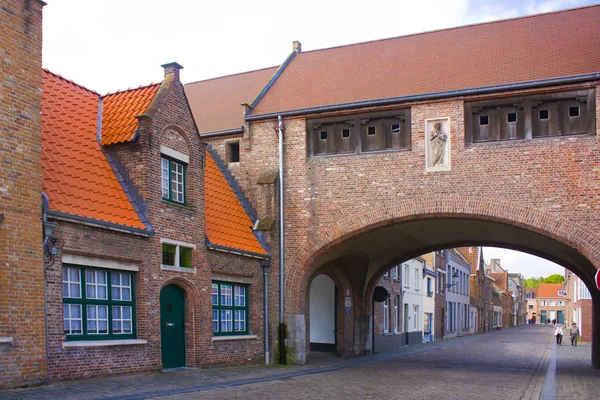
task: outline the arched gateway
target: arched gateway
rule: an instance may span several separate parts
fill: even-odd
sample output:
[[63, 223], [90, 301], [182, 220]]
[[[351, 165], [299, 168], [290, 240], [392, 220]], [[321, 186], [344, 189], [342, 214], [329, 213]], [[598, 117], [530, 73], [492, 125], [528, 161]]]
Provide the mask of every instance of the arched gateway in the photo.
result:
[[[323, 271], [340, 276], [345, 283], [338, 290], [338, 302], [350, 298], [352, 309], [337, 309], [338, 324], [345, 327], [337, 339], [341, 344], [341, 351], [347, 354], [361, 354], [370, 351], [370, 332], [371, 301], [375, 284], [387, 269], [401, 262], [430, 251], [458, 246], [477, 245], [504, 247], [527, 252], [556, 262], [578, 275], [589, 287], [594, 287], [593, 279], [600, 261], [600, 240], [597, 235], [579, 224], [552, 213], [503, 201], [464, 196], [428, 196], [386, 204], [361, 214], [355, 214], [339, 220], [332, 226], [320, 229], [290, 260], [291, 264], [286, 271], [286, 288], [290, 299], [298, 299], [287, 304], [289, 314], [298, 314], [305, 310], [311, 311], [309, 290], [312, 279]], [[594, 313], [593, 365], [598, 367], [600, 344], [598, 338], [600, 296], [593, 292]], [[313, 319], [307, 314], [305, 322]]]

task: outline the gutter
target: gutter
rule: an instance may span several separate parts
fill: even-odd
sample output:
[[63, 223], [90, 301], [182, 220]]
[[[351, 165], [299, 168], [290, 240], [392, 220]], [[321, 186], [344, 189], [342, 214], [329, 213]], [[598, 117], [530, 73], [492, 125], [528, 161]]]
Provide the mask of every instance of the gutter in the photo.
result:
[[545, 79], [498, 85], [480, 87], [476, 88], [453, 90], [448, 91], [414, 95], [403, 96], [381, 99], [360, 101], [315, 107], [253, 115], [246, 115], [245, 121], [254, 121], [277, 118], [278, 116], [287, 117], [309, 114], [346, 110], [369, 107], [392, 105], [402, 103], [442, 99], [446, 98], [473, 95], [478, 95], [513, 90], [536, 88], [556, 85], [578, 83], [600, 79], [600, 72], [592, 73], [556, 78]]
[[220, 245], [212, 244], [207, 237], [205, 242], [207, 248], [212, 250], [219, 251], [231, 254], [239, 255], [262, 260], [268, 260], [271, 258], [267, 255], [263, 255], [263, 254], [246, 251], [232, 248]]
[[48, 210], [46, 214], [54, 219], [77, 223], [88, 226], [97, 227], [111, 230], [126, 233], [147, 237], [154, 237], [155, 232], [138, 228], [130, 227], [85, 217], [52, 210]]
[[230, 135], [237, 134], [243, 134], [244, 132], [244, 126], [239, 127], [241, 128], [235, 128], [216, 131], [204, 133], [200, 133], [200, 137], [201, 139], [217, 137]]

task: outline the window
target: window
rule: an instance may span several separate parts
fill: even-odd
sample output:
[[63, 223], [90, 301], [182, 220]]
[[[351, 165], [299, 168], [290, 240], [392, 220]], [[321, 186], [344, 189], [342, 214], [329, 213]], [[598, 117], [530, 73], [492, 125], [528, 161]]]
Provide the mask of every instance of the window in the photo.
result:
[[404, 287], [410, 287], [409, 276], [409, 267], [408, 265], [404, 265], [404, 269], [403, 282]]
[[[419, 290], [420, 285], [419, 284], [419, 271], [420, 270], [416, 269], [414, 271], [414, 278], [415, 286], [415, 290]], [[422, 286], [422, 282], [421, 280], [421, 284]]]
[[554, 300], [550, 300], [549, 302], [549, 306], [556, 306], [556, 301]]
[[546, 306], [546, 300], [540, 300], [540, 305], [542, 306]]
[[349, 138], [350, 136], [350, 129], [343, 129], [342, 132], [342, 137], [345, 138]]
[[248, 286], [247, 285], [213, 281], [211, 297], [212, 303], [212, 322], [213, 332], [215, 336], [224, 336], [248, 334], [249, 330]]
[[579, 112], [579, 106], [575, 106], [573, 107], [569, 107], [569, 117], [578, 117], [580, 113]]
[[384, 278], [388, 278], [389, 280], [390, 276], [390, 270], [389, 270], [385, 272], [384, 277]]
[[415, 332], [418, 328], [418, 321], [419, 309], [418, 305], [413, 305], [413, 329]]
[[93, 268], [65, 265], [62, 271], [63, 313], [63, 327], [67, 340], [122, 339], [135, 338], [134, 295], [133, 273]]
[[167, 242], [162, 242], [162, 265], [164, 266], [180, 268], [192, 268], [192, 252], [193, 248]]
[[394, 318], [395, 316], [394, 323], [394, 332], [396, 333], [400, 332], [400, 296], [395, 294], [394, 299]]
[[238, 142], [231, 142], [229, 143], [228, 144], [228, 148], [229, 162], [231, 163], [235, 163], [240, 161], [240, 143]]
[[566, 291], [564, 290], [558, 290], [558, 295], [561, 296], [566, 296]]
[[517, 121], [517, 113], [513, 112], [507, 114], [507, 122], [510, 123], [516, 123]]
[[432, 297], [433, 296], [432, 285], [432, 279], [428, 277], [427, 280], [427, 295], [428, 297]]
[[328, 132], [326, 131], [321, 131], [320, 134], [320, 139], [323, 140], [327, 140], [328, 136]]
[[545, 120], [549, 119], [549, 110], [543, 109], [545, 110], [539, 110], [539, 119], [541, 120]]
[[177, 162], [164, 157], [161, 159], [162, 165], [162, 179], [161, 183], [163, 200], [164, 199], [180, 203], [185, 203], [185, 171], [186, 167], [183, 163]]
[[483, 116], [480, 116], [480, 125], [489, 125], [489, 116], [485, 115], [481, 115]]
[[398, 280], [399, 275], [399, 268], [400, 267], [396, 266], [392, 268], [392, 276], [394, 280]]
[[563, 300], [559, 300], [558, 302], [558, 306], [564, 306], [564, 301]]
[[369, 126], [367, 130], [367, 134], [370, 135], [375, 135], [376, 133], [376, 127], [374, 126]]
[[533, 304], [529, 304], [531, 305], [528, 305], [529, 310], [530, 309], [534, 309], [534, 305]]
[[389, 296], [383, 303], [383, 332], [385, 333], [389, 333]]

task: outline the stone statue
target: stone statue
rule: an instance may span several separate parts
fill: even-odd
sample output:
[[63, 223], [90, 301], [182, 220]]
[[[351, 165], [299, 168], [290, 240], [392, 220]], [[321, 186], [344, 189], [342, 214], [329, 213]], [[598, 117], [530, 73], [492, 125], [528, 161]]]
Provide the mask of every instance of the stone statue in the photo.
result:
[[431, 166], [442, 165], [444, 164], [445, 142], [446, 144], [447, 136], [442, 130], [442, 122], [434, 122], [434, 128], [430, 134], [430, 138], [432, 153]]

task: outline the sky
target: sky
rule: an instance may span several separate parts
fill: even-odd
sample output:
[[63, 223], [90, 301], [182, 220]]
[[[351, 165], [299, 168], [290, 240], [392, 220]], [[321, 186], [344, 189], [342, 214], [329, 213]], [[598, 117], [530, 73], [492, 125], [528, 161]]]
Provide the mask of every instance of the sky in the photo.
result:
[[480, 0], [421, 0], [417, 1], [395, 0], [290, 0], [210, 0], [45, 0], [44, 15], [43, 62], [44, 67], [101, 94], [161, 81], [163, 64], [176, 61], [183, 66], [182, 81], [187, 83], [257, 69], [280, 65], [292, 50], [292, 41], [299, 40], [306, 51], [470, 24], [581, 6], [594, 3], [588, 0], [508, 0], [502, 1]]
[[[445, 0], [441, 1], [429, 0], [410, 1], [402, 0], [291, 0], [210, 0], [47, 0], [44, 10], [43, 67], [101, 94], [161, 81], [163, 76], [162, 63], [177, 62], [184, 67], [181, 78], [184, 83], [280, 65], [292, 50], [293, 40], [299, 40], [306, 51], [508, 18], [583, 6], [596, 3], [588, 0]], [[562, 267], [536, 257], [505, 249], [485, 248], [484, 259], [500, 258], [502, 266], [512, 272], [520, 272], [526, 277], [563, 273]]]

